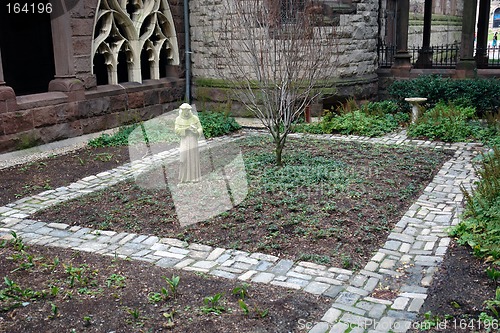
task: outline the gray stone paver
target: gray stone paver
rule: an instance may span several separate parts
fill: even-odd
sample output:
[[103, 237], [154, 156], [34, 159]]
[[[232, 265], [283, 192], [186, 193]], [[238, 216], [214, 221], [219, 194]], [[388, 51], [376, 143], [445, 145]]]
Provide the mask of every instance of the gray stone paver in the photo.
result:
[[[286, 288], [298, 289], [332, 298], [332, 306], [309, 332], [404, 332], [411, 327], [427, 296], [427, 289], [445, 254], [451, 239], [446, 234], [447, 227], [458, 224], [463, 198], [459, 185], [470, 189], [477, 178], [471, 161], [482, 147], [472, 143], [444, 144], [418, 140], [408, 140], [403, 132], [373, 139], [355, 136], [323, 135], [316, 136], [324, 139], [396, 145], [411, 145], [432, 148], [454, 150], [454, 156], [445, 163], [421, 195], [395, 226], [382, 248], [377, 251], [363, 269], [356, 273], [348, 270], [305, 262], [295, 262], [260, 253], [249, 253], [199, 244], [189, 244], [180, 240], [153, 236], [95, 230], [56, 223], [29, 220], [29, 216], [40, 209], [113, 185], [146, 170], [159, 161], [176, 157], [177, 151], [168, 151], [88, 177], [67, 186], [43, 192], [0, 207], [0, 238], [9, 236], [10, 231], [14, 231], [30, 244], [56, 246], [107, 255], [123, 257], [150, 262], [160, 266], [202, 272], [221, 277], [269, 284]], [[386, 281], [398, 280], [399, 291], [393, 300], [378, 299], [369, 295]], [[294, 137], [307, 137], [307, 134], [290, 134]], [[420, 281], [419, 285], [414, 285], [415, 278]]]

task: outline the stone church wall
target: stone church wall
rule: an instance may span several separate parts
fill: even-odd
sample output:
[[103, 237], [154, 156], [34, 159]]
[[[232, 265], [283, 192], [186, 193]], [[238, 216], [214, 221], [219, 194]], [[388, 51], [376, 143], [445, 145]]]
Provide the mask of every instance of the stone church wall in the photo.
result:
[[[376, 95], [377, 83], [377, 64], [378, 10], [379, 0], [353, 0], [351, 13], [340, 14], [338, 49], [339, 55], [333, 77], [332, 83], [336, 93], [335, 98], [341, 99], [350, 96], [360, 99], [365, 99]], [[221, 59], [220, 52], [217, 52], [218, 45], [213, 36], [214, 27], [221, 27], [224, 8], [220, 0], [199, 0], [191, 2], [190, 6], [191, 42], [193, 69], [193, 97], [197, 100], [207, 104], [212, 102], [225, 103], [230, 99], [227, 91], [217, 86], [216, 80], [220, 78], [220, 71], [224, 69], [224, 65], [216, 69], [216, 59], [219, 64], [233, 60], [231, 59]], [[232, 114], [249, 116], [236, 101], [229, 101], [232, 106]]]

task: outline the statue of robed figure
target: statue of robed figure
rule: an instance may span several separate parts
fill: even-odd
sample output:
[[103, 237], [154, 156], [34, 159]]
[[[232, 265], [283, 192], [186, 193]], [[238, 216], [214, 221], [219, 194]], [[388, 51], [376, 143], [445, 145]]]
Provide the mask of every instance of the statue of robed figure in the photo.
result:
[[175, 133], [181, 138], [180, 143], [180, 156], [179, 179], [179, 183], [196, 182], [201, 180], [200, 157], [198, 145], [198, 140], [203, 133], [202, 127], [198, 117], [192, 113], [192, 106], [184, 102], [179, 108], [179, 115], [175, 121]]

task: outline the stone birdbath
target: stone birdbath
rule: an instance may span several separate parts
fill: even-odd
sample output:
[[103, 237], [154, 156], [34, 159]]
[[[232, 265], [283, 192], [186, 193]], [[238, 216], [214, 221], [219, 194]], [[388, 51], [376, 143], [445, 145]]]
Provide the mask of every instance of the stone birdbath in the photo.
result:
[[420, 103], [427, 101], [427, 98], [415, 97], [411, 97], [413, 98], [405, 98], [405, 101], [409, 102], [412, 106], [412, 116], [411, 123], [415, 123], [419, 116], [420, 112]]

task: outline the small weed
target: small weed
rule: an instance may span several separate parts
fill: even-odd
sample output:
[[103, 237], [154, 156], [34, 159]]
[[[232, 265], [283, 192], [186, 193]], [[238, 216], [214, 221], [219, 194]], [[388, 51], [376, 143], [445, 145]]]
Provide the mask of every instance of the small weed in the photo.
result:
[[140, 317], [140, 313], [138, 309], [127, 309], [127, 312], [134, 318], [132, 319], [138, 320]]
[[60, 288], [56, 286], [51, 286], [50, 291], [50, 295], [54, 297], [55, 297], [59, 294]]
[[494, 314], [497, 319], [500, 319], [500, 287], [497, 287], [495, 295], [495, 298], [491, 300], [487, 300], [485, 303], [488, 309]]
[[172, 275], [172, 278], [168, 279], [170, 278], [164, 277], [164, 278], [170, 288], [170, 290], [174, 298], [177, 292], [180, 281], [180, 277], [178, 276]]
[[332, 262], [331, 261], [330, 257], [326, 255], [322, 255], [306, 253], [302, 253], [299, 257], [299, 260], [313, 262], [319, 264], [329, 264]]
[[10, 241], [16, 251], [20, 251], [25, 250], [25, 245], [21, 237], [19, 237], [15, 231], [11, 231], [10, 234], [11, 234], [13, 238]]
[[489, 278], [495, 282], [500, 279], [500, 270], [494, 269], [496, 268], [491, 267], [491, 268], [486, 269], [486, 273], [488, 277]]
[[220, 303], [221, 298], [223, 297], [223, 293], [218, 293], [213, 296], [208, 296], [203, 299], [204, 304], [205, 305], [201, 307], [201, 311], [205, 314], [214, 313], [212, 314], [220, 315], [221, 313], [226, 311], [226, 308], [222, 305]]
[[424, 320], [422, 324], [422, 328], [423, 327], [426, 329], [430, 329], [436, 326], [440, 321], [440, 320], [439, 316], [435, 315], [433, 315], [431, 311], [427, 311], [429, 312], [424, 313]]
[[148, 299], [150, 303], [157, 303], [163, 300], [162, 294], [157, 292], [152, 292], [148, 294]]
[[48, 316], [49, 319], [54, 319], [58, 317], [59, 315], [59, 308], [53, 303], [51, 303], [51, 315]]
[[84, 316], [83, 319], [83, 326], [86, 327], [90, 326], [92, 321], [92, 316], [90, 315], [86, 316]]
[[167, 320], [166, 328], [170, 328], [174, 327], [174, 316], [176, 312], [175, 309], [171, 311], [163, 313], [163, 315]]
[[246, 283], [244, 283], [240, 286], [236, 287], [232, 290], [232, 294], [235, 295], [237, 295], [242, 300], [248, 297], [248, 288], [250, 285]]
[[116, 288], [123, 288], [126, 286], [125, 279], [126, 281], [126, 277], [119, 274], [113, 274], [106, 279], [106, 284], [109, 289], [112, 286]]
[[240, 307], [243, 311], [245, 315], [248, 315], [249, 313], [249, 309], [247, 305], [243, 300], [244, 299], [240, 299], [239, 298], [238, 303]]
[[346, 254], [342, 254], [341, 257], [341, 262], [342, 268], [347, 269], [348, 269], [352, 268], [353, 264], [353, 260], [352, 260], [351, 256], [350, 256]]

